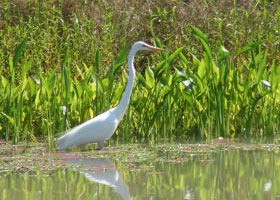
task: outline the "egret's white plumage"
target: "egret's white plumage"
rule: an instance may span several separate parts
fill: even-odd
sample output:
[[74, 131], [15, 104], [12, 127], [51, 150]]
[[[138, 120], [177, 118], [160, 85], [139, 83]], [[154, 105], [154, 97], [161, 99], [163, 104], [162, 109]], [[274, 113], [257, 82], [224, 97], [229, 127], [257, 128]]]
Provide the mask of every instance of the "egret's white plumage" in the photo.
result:
[[115, 107], [79, 125], [68, 131], [62, 136], [58, 138], [56, 142], [60, 150], [66, 149], [72, 146], [76, 146], [85, 144], [90, 143], [98, 143], [98, 148], [101, 149], [103, 148], [105, 140], [110, 138], [114, 133], [118, 125], [122, 119], [129, 104], [130, 99], [135, 79], [135, 74], [136, 72], [133, 63], [135, 54], [139, 51], [143, 50], [150, 51], [157, 51], [161, 49], [147, 44], [141, 41], [134, 43], [131, 49], [128, 57], [129, 77], [124, 93], [118, 105]]

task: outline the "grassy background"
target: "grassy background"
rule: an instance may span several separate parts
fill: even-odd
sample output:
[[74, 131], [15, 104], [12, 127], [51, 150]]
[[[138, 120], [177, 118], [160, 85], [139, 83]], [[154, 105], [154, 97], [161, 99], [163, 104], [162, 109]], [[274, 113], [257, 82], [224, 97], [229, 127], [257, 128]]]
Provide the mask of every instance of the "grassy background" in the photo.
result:
[[[126, 59], [128, 50], [134, 41], [141, 40], [163, 47], [169, 51], [153, 55], [139, 55], [136, 60], [138, 74], [137, 83], [133, 95], [130, 108], [114, 137], [118, 140], [127, 141], [158, 141], [162, 139], [183, 139], [196, 137], [206, 139], [222, 136], [232, 137], [243, 136], [275, 135], [279, 133], [280, 104], [279, 100], [280, 62], [280, 8], [279, 1], [238, 1], [222, 0], [210, 2], [201, 0], [195, 1], [136, 1], [128, 3], [127, 1], [77, 1], [71, 0], [65, 1], [8, 0], [0, 2], [0, 61], [1, 65], [0, 102], [0, 136], [15, 143], [22, 140], [31, 141], [41, 138], [50, 142], [62, 131], [99, 114], [117, 104], [127, 80]], [[190, 79], [194, 81], [193, 87], [186, 87], [182, 82]], [[272, 85], [269, 89], [263, 85], [263, 80], [269, 81]]]

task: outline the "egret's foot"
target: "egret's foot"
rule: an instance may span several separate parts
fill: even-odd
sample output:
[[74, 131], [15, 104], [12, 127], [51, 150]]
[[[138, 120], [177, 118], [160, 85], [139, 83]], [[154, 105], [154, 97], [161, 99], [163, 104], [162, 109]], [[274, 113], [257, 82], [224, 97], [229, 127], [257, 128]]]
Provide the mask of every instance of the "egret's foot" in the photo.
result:
[[96, 143], [98, 144], [98, 146], [96, 150], [102, 150], [104, 147], [104, 141], [100, 141]]

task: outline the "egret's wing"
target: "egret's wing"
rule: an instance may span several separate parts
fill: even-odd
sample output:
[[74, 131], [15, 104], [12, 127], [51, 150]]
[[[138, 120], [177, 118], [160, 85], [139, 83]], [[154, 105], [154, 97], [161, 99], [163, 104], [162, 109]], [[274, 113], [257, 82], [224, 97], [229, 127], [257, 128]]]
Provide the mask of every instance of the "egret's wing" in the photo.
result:
[[58, 145], [59, 149], [65, 149], [71, 146], [76, 146], [88, 143], [98, 142], [102, 142], [106, 139], [111, 137], [117, 127], [119, 122], [115, 114], [115, 108], [113, 108], [109, 110], [73, 128], [68, 131], [56, 141], [57, 145]]

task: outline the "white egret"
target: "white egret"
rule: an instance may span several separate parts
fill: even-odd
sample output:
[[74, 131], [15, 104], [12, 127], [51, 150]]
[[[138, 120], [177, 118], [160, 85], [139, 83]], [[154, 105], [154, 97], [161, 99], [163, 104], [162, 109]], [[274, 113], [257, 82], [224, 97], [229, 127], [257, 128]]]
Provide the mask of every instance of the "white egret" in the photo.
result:
[[110, 138], [114, 133], [123, 117], [128, 107], [135, 79], [136, 73], [134, 66], [134, 58], [136, 53], [141, 50], [146, 51], [158, 51], [162, 49], [147, 44], [141, 41], [139, 41], [134, 43], [130, 51], [128, 58], [129, 78], [124, 92], [119, 104], [115, 107], [75, 127], [68, 131], [56, 141], [59, 149], [62, 150], [66, 149], [72, 146], [77, 146], [89, 143], [98, 143], [98, 149], [103, 149], [105, 140]]

